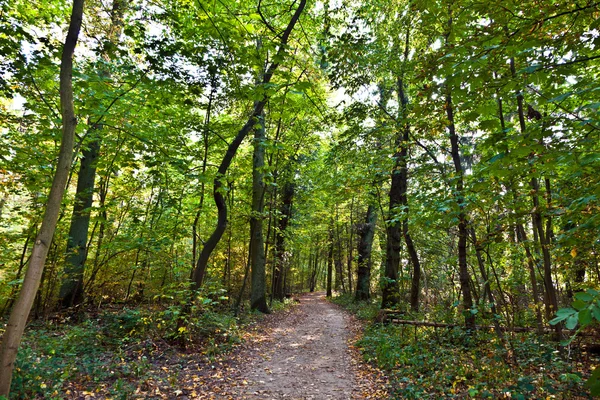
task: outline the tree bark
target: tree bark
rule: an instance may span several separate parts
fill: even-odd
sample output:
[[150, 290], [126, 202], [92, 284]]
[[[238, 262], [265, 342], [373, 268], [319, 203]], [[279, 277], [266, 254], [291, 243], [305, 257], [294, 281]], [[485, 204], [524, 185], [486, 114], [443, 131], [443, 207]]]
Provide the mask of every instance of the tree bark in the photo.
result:
[[[405, 85], [403, 79], [399, 78], [397, 83], [398, 89], [398, 95], [401, 113], [400, 117], [404, 124], [401, 130], [401, 144], [399, 156], [396, 160], [396, 164], [399, 168], [400, 202], [404, 216], [402, 222], [402, 233], [407, 249], [413, 269], [411, 284], [410, 299], [411, 309], [416, 312], [419, 310], [419, 300], [421, 269], [419, 258], [409, 231], [409, 219], [408, 221], [409, 210], [407, 193], [408, 191], [408, 144], [410, 132], [410, 125], [408, 121], [408, 98], [405, 92]], [[405, 50], [405, 58], [408, 57], [408, 35]]]
[[[87, 145], [82, 154], [78, 176], [75, 199], [69, 232], [69, 237], [66, 250], [66, 264], [63, 278], [59, 293], [59, 307], [66, 308], [82, 303], [84, 298], [83, 280], [85, 269], [85, 263], [87, 259], [87, 244], [96, 173], [96, 160], [99, 155], [101, 144], [101, 131], [103, 127], [101, 123], [96, 123], [91, 128]], [[107, 36], [109, 42], [116, 44], [122, 29], [125, 4], [122, 0], [114, 0], [112, 5], [111, 22]], [[110, 61], [110, 55], [106, 48], [101, 56], [106, 62]], [[101, 76], [111, 78], [108, 70], [100, 71]]]
[[473, 307], [473, 303], [470, 285], [470, 275], [468, 270], [467, 257], [467, 237], [468, 233], [467, 226], [467, 219], [465, 209], [463, 170], [459, 150], [459, 145], [454, 122], [454, 115], [451, 92], [448, 86], [446, 96], [446, 110], [449, 123], [448, 128], [450, 134], [451, 150], [451, 155], [454, 163], [456, 175], [455, 180], [456, 201], [459, 208], [458, 221], [458, 251], [459, 277], [462, 295], [463, 295], [463, 311], [465, 318], [465, 325], [466, 329], [472, 329], [475, 325], [475, 316], [471, 311]]
[[329, 230], [329, 241], [328, 245], [329, 247], [328, 251], [327, 266], [326, 290], [326, 297], [332, 297], [332, 291], [333, 269], [333, 253], [334, 249], [333, 228], [333, 220]]
[[[531, 177], [530, 184], [532, 191], [532, 201], [533, 205], [532, 218], [533, 229], [539, 241], [543, 258], [544, 273], [543, 277], [545, 289], [545, 306], [547, 319], [552, 319], [553, 315], [558, 309], [558, 303], [556, 291], [553, 281], [552, 274], [551, 256], [549, 249], [549, 244], [550, 232], [545, 233], [541, 214], [538, 194], [539, 192], [539, 185], [537, 177]], [[527, 133], [524, 108], [524, 99], [521, 91], [517, 91], [517, 108], [521, 133], [525, 136]], [[514, 59], [510, 58], [510, 66], [512, 77], [516, 76], [516, 71]], [[559, 339], [561, 335], [561, 324], [556, 324], [554, 327], [556, 334], [556, 339]], [[550, 222], [547, 226], [551, 227]]]
[[358, 273], [356, 286], [357, 286], [355, 298], [358, 301], [368, 300], [370, 297], [371, 271], [372, 262], [371, 261], [371, 256], [372, 246], [374, 238], [377, 215], [377, 207], [373, 204], [369, 204], [364, 224], [359, 228], [358, 261]]
[[[470, 275], [468, 270], [467, 255], [467, 241], [468, 233], [467, 218], [465, 210], [464, 185], [464, 172], [461, 161], [458, 137], [456, 131], [452, 98], [452, 89], [446, 82], [446, 102], [445, 106], [448, 123], [448, 130], [450, 138], [451, 148], [451, 156], [454, 164], [456, 176], [455, 179], [455, 199], [459, 209], [458, 218], [458, 253], [459, 275], [461, 290], [463, 297], [463, 312], [465, 319], [465, 327], [469, 330], [475, 326], [475, 315], [471, 312], [473, 307], [473, 303], [470, 285]], [[449, 46], [449, 39], [453, 21], [451, 6], [449, 5], [448, 12], [449, 10], [448, 30], [445, 36], [445, 45]]]
[[[265, 106], [268, 99], [266, 94], [261, 100], [256, 102], [252, 113], [249, 119], [246, 123], [240, 130], [228, 147], [227, 151], [222, 160], [214, 179], [213, 196], [218, 210], [217, 224], [214, 231], [206, 242], [199, 256], [193, 275], [193, 289], [198, 290], [202, 285], [208, 265], [209, 258], [220, 240], [227, 226], [227, 208], [223, 194], [223, 185], [222, 180], [226, 173], [236, 153], [238, 148], [249, 132], [253, 129]], [[263, 77], [261, 84], [263, 87], [270, 82], [282, 59], [286, 50], [289, 37], [303, 10], [306, 4], [306, 0], [300, 0], [299, 5], [285, 30], [282, 34], [280, 43], [277, 53], [273, 58], [275, 61], [269, 67]]]
[[61, 203], [64, 193], [71, 165], [74, 142], [74, 134], [77, 121], [74, 110], [72, 81], [73, 57], [78, 38], [82, 20], [84, 0], [74, 0], [68, 32], [62, 51], [60, 75], [60, 97], [62, 120], [62, 138], [57, 165], [40, 230], [34, 244], [30, 261], [19, 296], [12, 311], [4, 334], [0, 351], [0, 395], [8, 396], [10, 389], [14, 364], [27, 320], [39, 286], [50, 244], [55, 231], [61, 207]]
[[264, 153], [265, 129], [264, 112], [259, 118], [259, 126], [255, 127], [253, 161], [253, 179], [252, 202], [252, 211], [250, 219], [251, 231], [250, 251], [251, 259], [251, 309], [266, 313], [270, 312], [266, 299], [266, 283], [265, 252], [263, 232], [263, 222], [264, 200], [265, 189], [264, 184]]
[[285, 234], [291, 217], [293, 197], [295, 192], [295, 185], [291, 182], [286, 182], [283, 188], [280, 211], [279, 226], [276, 235], [276, 253], [273, 283], [273, 297], [282, 302], [285, 296], [284, 287], [284, 272], [286, 264]]
[[91, 209], [93, 201], [94, 183], [96, 172], [95, 163], [100, 151], [100, 141], [94, 138], [83, 152], [78, 176], [77, 187], [66, 252], [67, 254], [65, 271], [59, 294], [59, 307], [66, 308], [80, 304], [83, 300], [83, 285], [84, 265], [87, 258], [87, 243]]

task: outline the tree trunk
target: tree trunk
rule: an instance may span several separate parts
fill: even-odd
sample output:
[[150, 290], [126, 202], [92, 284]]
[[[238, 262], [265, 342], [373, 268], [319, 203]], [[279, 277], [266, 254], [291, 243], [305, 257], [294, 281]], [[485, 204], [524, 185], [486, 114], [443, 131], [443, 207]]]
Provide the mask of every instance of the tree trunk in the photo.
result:
[[[261, 115], [268, 99], [266, 94], [261, 100], [256, 102], [252, 113], [246, 124], [242, 127], [228, 147], [227, 151], [222, 160], [214, 180], [213, 195], [218, 210], [217, 225], [214, 231], [206, 242], [199, 256], [193, 275], [193, 289], [198, 290], [202, 285], [206, 272], [209, 259], [221, 238], [227, 226], [227, 208], [222, 191], [222, 180], [226, 173], [236, 153], [238, 148], [249, 132], [253, 129], [256, 122]], [[288, 39], [306, 4], [306, 0], [300, 0], [299, 5], [282, 35], [277, 53], [273, 58], [275, 61], [269, 67], [263, 77], [261, 84], [263, 86], [268, 84], [284, 56], [287, 46]]]
[[100, 139], [93, 138], [83, 152], [78, 176], [77, 187], [66, 252], [67, 256], [64, 275], [59, 294], [59, 307], [66, 308], [80, 304], [83, 300], [83, 285], [84, 265], [87, 258], [87, 242], [93, 196], [96, 171], [96, 160], [99, 154], [100, 146]]
[[332, 297], [332, 291], [333, 269], [333, 252], [334, 248], [333, 231], [333, 223], [332, 221], [329, 231], [329, 246], [327, 262], [327, 267], [326, 290], [326, 297]]
[[348, 251], [347, 262], [348, 284], [348, 292], [352, 294], [354, 285], [353, 282], [353, 263], [354, 231], [353, 226], [354, 222], [353, 218], [354, 208], [354, 198], [353, 196], [350, 208], [350, 220], [349, 229], [347, 224], [346, 226], [346, 230], [348, 237]]
[[[96, 173], [96, 160], [99, 155], [101, 144], [101, 137], [102, 123], [95, 123], [91, 128], [90, 138], [83, 152], [78, 175], [77, 186], [66, 251], [66, 264], [63, 278], [59, 294], [59, 307], [66, 308], [82, 303], [84, 296], [83, 280], [87, 255], [87, 244]], [[122, 29], [125, 4], [122, 0], [114, 0], [112, 6], [111, 23], [107, 37], [109, 42], [116, 44]], [[104, 49], [102, 57], [106, 62], [110, 62], [110, 54]], [[100, 71], [101, 76], [111, 78], [108, 70]]]
[[481, 275], [484, 282], [484, 294], [483, 296], [485, 301], [486, 294], [491, 306], [491, 310], [493, 315], [493, 322], [496, 332], [501, 340], [504, 342], [504, 338], [500, 326], [497, 315], [499, 315], [497, 309], [493, 293], [491, 288], [482, 253], [483, 249], [480, 243], [477, 239], [475, 228], [471, 228], [470, 232], [474, 245], [477, 259]]
[[[399, 155], [396, 160], [396, 164], [399, 169], [400, 202], [404, 216], [402, 222], [402, 232], [413, 269], [411, 284], [410, 299], [411, 309], [416, 312], [419, 310], [419, 300], [421, 269], [419, 258], [409, 231], [409, 210], [407, 193], [408, 191], [408, 145], [410, 130], [410, 126], [407, 115], [408, 99], [405, 90], [405, 86], [402, 78], [398, 78], [397, 86], [401, 113], [400, 118], [405, 124], [401, 129], [401, 145]], [[408, 57], [408, 32], [405, 51], [405, 58]]]
[[[546, 317], [550, 320], [558, 309], [558, 303], [556, 291], [553, 281], [551, 259], [549, 248], [549, 244], [550, 232], [544, 233], [543, 223], [541, 215], [538, 193], [539, 191], [539, 184], [536, 177], [531, 177], [530, 184], [532, 191], [532, 200], [533, 204], [532, 219], [534, 234], [537, 233], [537, 238], [539, 241], [543, 257], [545, 295]], [[517, 91], [517, 106], [521, 134], [526, 135], [526, 128], [524, 106], [524, 99], [521, 91]], [[510, 62], [511, 73], [513, 77], [517, 74], [514, 61], [511, 57]], [[556, 338], [559, 339], [561, 335], [561, 328], [560, 324], [556, 324], [554, 328], [556, 332]]]
[[263, 232], [263, 218], [265, 189], [264, 182], [264, 175], [265, 129], [264, 112], [259, 118], [259, 123], [260, 127], [255, 128], [253, 159], [253, 179], [252, 202], [252, 211], [250, 219], [251, 231], [250, 251], [251, 259], [251, 309], [266, 313], [270, 312], [266, 299], [266, 283], [265, 252]]
[[295, 185], [291, 182], [286, 182], [283, 188], [282, 198], [282, 202], [280, 210], [279, 228], [276, 234], [276, 255], [273, 282], [273, 297], [282, 302], [285, 296], [284, 287], [284, 272], [286, 264], [285, 234], [291, 217], [293, 196], [295, 192]]
[[[454, 118], [454, 111], [452, 99], [452, 91], [449, 85], [446, 83], [446, 102], [445, 107], [448, 120], [448, 131], [450, 136], [451, 148], [451, 154], [456, 175], [455, 179], [455, 198], [459, 209], [458, 220], [458, 253], [459, 275], [461, 290], [463, 297], [463, 313], [465, 317], [465, 327], [469, 330], [475, 326], [475, 315], [471, 312], [473, 307], [473, 303], [470, 285], [470, 275], [468, 270], [467, 255], [467, 238], [468, 234], [467, 219], [465, 208], [463, 167], [461, 162], [458, 137], [456, 130]], [[448, 47], [450, 34], [452, 27], [452, 11], [449, 5], [449, 13], [448, 30], [445, 36], [445, 43]]]
[[[335, 273], [336, 277], [335, 282], [336, 282], [335, 287], [336, 291], [341, 290], [342, 293], [346, 293], [344, 278], [344, 272], [342, 262], [342, 250], [339, 223], [335, 223], [335, 241], [336, 243], [334, 253], [334, 257]], [[336, 221], [339, 221], [338, 217], [337, 208], [336, 206]]]
[[475, 316], [471, 311], [473, 307], [473, 303], [470, 285], [470, 275], [468, 270], [467, 257], [467, 221], [466, 214], [464, 210], [465, 207], [463, 173], [459, 150], [459, 145], [454, 123], [454, 117], [451, 90], [447, 87], [446, 100], [446, 110], [449, 123], [448, 128], [450, 135], [451, 149], [451, 153], [455, 168], [456, 175], [455, 179], [456, 201], [459, 208], [458, 223], [458, 251], [459, 277], [462, 295], [463, 295], [463, 311], [465, 318], [465, 325], [466, 329], [472, 329], [475, 324]]
[[374, 238], [376, 221], [377, 217], [376, 206], [372, 204], [369, 204], [367, 211], [365, 223], [359, 228], [358, 261], [358, 267], [357, 286], [355, 299], [358, 301], [370, 299], [371, 269], [372, 264], [371, 257], [372, 246]]
[[531, 286], [532, 286], [532, 294], [536, 316], [536, 322], [538, 333], [542, 333], [544, 329], [542, 316], [540, 307], [541, 307], [539, 299], [538, 286], [535, 268], [535, 261], [528, 244], [525, 230], [522, 224], [518, 223], [516, 226], [518, 242], [524, 246], [526, 254]]
[[24, 279], [21, 291], [12, 311], [3, 338], [0, 353], [0, 395], [8, 397], [11, 383], [14, 364], [28, 317], [39, 286], [50, 243], [54, 234], [71, 165], [74, 141], [74, 134], [77, 123], [74, 110], [72, 80], [73, 56], [81, 25], [83, 12], [83, 0], [74, 0], [69, 28], [62, 52], [60, 76], [60, 97], [62, 120], [62, 137], [57, 166], [40, 230], [33, 247], [29, 266]]

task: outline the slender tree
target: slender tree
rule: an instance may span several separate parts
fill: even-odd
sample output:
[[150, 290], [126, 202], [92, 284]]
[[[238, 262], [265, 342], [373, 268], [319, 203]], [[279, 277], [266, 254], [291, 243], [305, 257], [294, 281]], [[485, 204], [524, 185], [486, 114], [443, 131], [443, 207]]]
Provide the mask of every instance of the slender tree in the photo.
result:
[[10, 389], [14, 364], [30, 311], [40, 284], [49, 247], [52, 241], [61, 208], [61, 203], [71, 167], [75, 129], [77, 122], [74, 109], [72, 81], [73, 61], [74, 50], [77, 43], [83, 15], [84, 0], [74, 0], [72, 8], [70, 23], [62, 52], [60, 72], [60, 97], [62, 120], [62, 139], [55, 173], [41, 226], [33, 248], [29, 264], [19, 296], [12, 310], [2, 341], [0, 352], [0, 395], [8, 396]]

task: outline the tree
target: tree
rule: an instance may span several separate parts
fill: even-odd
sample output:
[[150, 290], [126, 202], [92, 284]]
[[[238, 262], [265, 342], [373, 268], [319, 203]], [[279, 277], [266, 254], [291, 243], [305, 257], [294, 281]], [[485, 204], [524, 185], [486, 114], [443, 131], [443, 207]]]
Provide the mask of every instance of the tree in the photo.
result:
[[[93, 199], [97, 160], [100, 151], [102, 122], [95, 122], [86, 134], [88, 138], [83, 148], [77, 180], [77, 187], [73, 209], [66, 252], [66, 266], [59, 296], [59, 302], [62, 307], [69, 307], [80, 304], [83, 300], [83, 282], [87, 252], [88, 233]], [[125, 5], [121, 0], [113, 0], [111, 15], [111, 22], [107, 34], [107, 43], [102, 52], [102, 58], [107, 64], [110, 60], [110, 47], [115, 46], [123, 28], [123, 17]], [[104, 70], [99, 73], [103, 78], [108, 79], [111, 75], [110, 71]]]
[[265, 251], [263, 232], [263, 219], [265, 190], [264, 177], [264, 162], [265, 130], [264, 113], [259, 118], [258, 125], [254, 130], [253, 173], [252, 204], [252, 208], [250, 220], [250, 244], [249, 249], [251, 262], [251, 308], [268, 314], [269, 310], [266, 300]]
[[55, 230], [61, 207], [61, 203], [71, 166], [75, 129], [77, 122], [74, 110], [72, 82], [73, 58], [75, 47], [77, 43], [83, 15], [83, 0], [74, 0], [69, 27], [62, 51], [60, 74], [60, 89], [62, 124], [62, 137], [56, 170], [39, 233], [36, 239], [29, 264], [18, 299], [13, 308], [2, 341], [2, 345], [0, 353], [0, 395], [8, 396], [11, 383], [14, 364], [19, 346], [35, 296], [41, 280], [48, 251]]
[[[236, 136], [230, 144], [219, 166], [217, 174], [214, 180], [213, 195], [218, 211], [218, 218], [217, 225], [214, 231], [206, 242], [199, 256], [193, 276], [193, 287], [197, 291], [202, 285], [208, 264], [209, 257], [222, 237], [227, 225], [227, 208], [222, 191], [222, 180], [226, 173], [236, 153], [238, 148], [248, 133], [252, 130], [263, 111], [268, 99], [266, 91], [261, 99], [255, 103], [251, 116], [244, 126], [239, 130]], [[301, 0], [288, 25], [281, 35], [279, 47], [273, 61], [266, 70], [259, 85], [264, 90], [271, 80], [286, 52], [289, 38], [294, 27], [298, 21], [303, 10], [306, 4], [306, 0]]]
[[373, 204], [369, 204], [366, 213], [365, 223], [359, 226], [358, 233], [359, 233], [358, 254], [358, 266], [357, 287], [355, 297], [358, 301], [370, 299], [371, 273], [371, 266], [372, 262], [371, 258], [371, 254], [376, 225], [377, 213], [376, 206]]

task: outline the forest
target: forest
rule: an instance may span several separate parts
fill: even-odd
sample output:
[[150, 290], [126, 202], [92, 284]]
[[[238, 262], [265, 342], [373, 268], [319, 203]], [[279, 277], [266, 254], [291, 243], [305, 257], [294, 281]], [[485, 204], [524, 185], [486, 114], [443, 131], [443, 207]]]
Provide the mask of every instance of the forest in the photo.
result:
[[[0, 398], [272, 398], [257, 389], [251, 394], [218, 394], [231, 371], [242, 369], [248, 349], [305, 313], [315, 312], [321, 330], [334, 319], [348, 339], [358, 372], [368, 382], [354, 398], [451, 398], [588, 399], [600, 394], [600, 1], [351, 0], [0, 0]], [[240, 387], [256, 385], [240, 371]], [[346, 394], [298, 398], [352, 398]], [[334, 367], [351, 363], [341, 354]], [[327, 301], [308, 294], [322, 292]], [[320, 346], [346, 346], [325, 341]]]

